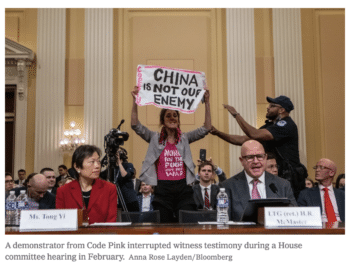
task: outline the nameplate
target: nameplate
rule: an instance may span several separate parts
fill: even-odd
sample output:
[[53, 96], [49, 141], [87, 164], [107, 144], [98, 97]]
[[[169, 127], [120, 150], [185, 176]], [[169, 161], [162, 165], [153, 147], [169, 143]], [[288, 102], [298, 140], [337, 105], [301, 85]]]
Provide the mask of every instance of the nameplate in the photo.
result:
[[51, 210], [25, 210], [21, 211], [20, 225], [19, 229], [21, 232], [36, 231], [73, 231], [78, 229], [78, 222], [77, 209], [71, 209], [57, 210], [53, 209]]
[[264, 212], [265, 216], [265, 228], [322, 228], [321, 212], [319, 207], [266, 207]]

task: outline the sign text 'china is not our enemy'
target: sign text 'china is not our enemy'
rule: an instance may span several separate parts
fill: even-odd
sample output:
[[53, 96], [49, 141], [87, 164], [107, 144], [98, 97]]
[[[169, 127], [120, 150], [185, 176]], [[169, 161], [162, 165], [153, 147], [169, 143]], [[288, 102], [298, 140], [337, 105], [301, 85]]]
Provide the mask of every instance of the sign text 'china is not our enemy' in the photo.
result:
[[136, 104], [140, 106], [153, 105], [162, 108], [177, 110], [181, 112], [189, 114], [195, 112], [205, 92], [206, 84], [205, 72], [194, 71], [163, 67], [158, 66], [138, 65], [137, 70], [137, 75], [136, 80], [139, 91], [138, 95], [136, 99]]

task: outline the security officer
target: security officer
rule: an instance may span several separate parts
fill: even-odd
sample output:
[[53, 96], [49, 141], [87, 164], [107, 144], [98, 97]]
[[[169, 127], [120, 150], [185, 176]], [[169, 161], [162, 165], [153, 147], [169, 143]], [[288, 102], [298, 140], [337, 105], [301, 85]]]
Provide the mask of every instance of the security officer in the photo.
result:
[[298, 130], [296, 125], [289, 115], [294, 108], [294, 105], [288, 97], [282, 95], [273, 99], [269, 97], [266, 98], [269, 103], [266, 116], [267, 120], [265, 125], [258, 129], [248, 124], [233, 106], [223, 105], [231, 114], [234, 117], [241, 128], [246, 135], [231, 135], [223, 133], [212, 127], [211, 133], [232, 144], [237, 145], [242, 145], [246, 140], [253, 139], [258, 141], [263, 144], [266, 152], [275, 153], [277, 162], [279, 166], [279, 176], [289, 180], [293, 189], [296, 198], [301, 190], [305, 188], [305, 179], [307, 176], [307, 171], [304, 165], [300, 163], [298, 144]]

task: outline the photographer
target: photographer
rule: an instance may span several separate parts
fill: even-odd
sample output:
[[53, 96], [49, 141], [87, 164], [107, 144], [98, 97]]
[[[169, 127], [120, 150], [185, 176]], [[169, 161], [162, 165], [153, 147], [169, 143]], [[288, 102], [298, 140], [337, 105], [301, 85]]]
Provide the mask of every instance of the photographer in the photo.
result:
[[[137, 198], [137, 194], [134, 189], [134, 185], [132, 179], [134, 175], [134, 168], [133, 164], [128, 162], [127, 152], [123, 147], [119, 147], [116, 154], [116, 167], [114, 170], [114, 184], [118, 183], [127, 208], [129, 212], [132, 211], [139, 211], [139, 208]], [[107, 177], [107, 169], [101, 173], [101, 178], [106, 179]], [[118, 202], [118, 207], [121, 208], [121, 204], [120, 198]]]

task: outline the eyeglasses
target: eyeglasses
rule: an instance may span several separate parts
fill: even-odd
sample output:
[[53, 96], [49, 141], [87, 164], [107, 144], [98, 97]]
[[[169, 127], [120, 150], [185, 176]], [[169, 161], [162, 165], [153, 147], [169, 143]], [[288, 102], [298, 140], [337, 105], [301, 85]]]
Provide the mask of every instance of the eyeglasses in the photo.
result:
[[54, 176], [46, 176], [47, 179], [53, 178], [57, 178]]
[[332, 169], [325, 166], [317, 165], [312, 168], [316, 171], [318, 169], [322, 171], [323, 169], [327, 169], [332, 170]]
[[275, 104], [269, 104], [269, 108], [274, 108], [275, 107], [282, 108], [282, 106]]
[[254, 155], [250, 155], [242, 156], [242, 158], [243, 158], [249, 162], [252, 162], [253, 161], [255, 157], [259, 160], [257, 161], [261, 161], [265, 158], [266, 154], [258, 154]]
[[5, 184], [14, 183], [14, 181], [12, 180], [7, 180], [9, 181], [5, 181]]

